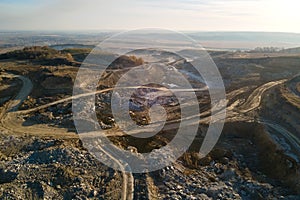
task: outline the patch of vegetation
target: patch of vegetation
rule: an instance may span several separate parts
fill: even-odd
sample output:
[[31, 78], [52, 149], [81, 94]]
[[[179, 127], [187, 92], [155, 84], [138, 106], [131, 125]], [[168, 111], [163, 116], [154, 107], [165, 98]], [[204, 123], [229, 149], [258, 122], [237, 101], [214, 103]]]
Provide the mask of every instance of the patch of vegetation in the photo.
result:
[[53, 65], [72, 65], [72, 64], [74, 60], [71, 54], [67, 52], [58, 51], [47, 46], [42, 46], [44, 47], [38, 46], [34, 46], [30, 47], [26, 47], [21, 50], [17, 50], [5, 53], [0, 55], [0, 60], [5, 59], [28, 60], [38, 62], [42, 64]]
[[82, 62], [89, 54], [92, 50], [91, 48], [67, 48], [69, 49], [65, 49], [61, 51], [62, 53], [67, 54], [71, 54], [74, 59], [75, 60], [79, 62]]
[[114, 61], [108, 68], [111, 69], [119, 69], [130, 68], [142, 65], [143, 63], [144, 65], [144, 60], [135, 56], [127, 56], [123, 55], [125, 56], [121, 56]]
[[67, 48], [69, 49], [65, 49], [60, 52], [65, 53], [69, 53], [73, 55], [74, 54], [84, 54], [88, 53], [87, 54], [91, 52], [93, 50], [89, 48]]

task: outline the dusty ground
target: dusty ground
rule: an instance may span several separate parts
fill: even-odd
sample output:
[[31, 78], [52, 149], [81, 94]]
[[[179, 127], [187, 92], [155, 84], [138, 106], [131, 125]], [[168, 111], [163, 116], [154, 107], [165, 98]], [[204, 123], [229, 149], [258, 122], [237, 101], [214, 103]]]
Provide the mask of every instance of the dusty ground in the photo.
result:
[[[15, 78], [1, 78], [1, 111], [4, 116], [1, 117], [0, 180], [0, 198], [23, 199], [69, 199], [102, 198], [119, 199], [131, 192], [134, 199], [204, 199], [278, 199], [298, 199], [297, 193], [299, 189], [299, 164], [295, 158], [300, 144], [296, 138], [300, 137], [299, 128], [299, 111], [297, 107], [298, 97], [293, 93], [299, 91], [299, 83], [293, 84], [294, 90], [288, 87], [291, 83], [284, 80], [291, 79], [299, 69], [298, 65], [300, 58], [295, 56], [288, 57], [249, 55], [244, 56], [223, 54], [217, 55], [215, 59], [224, 79], [228, 101], [228, 118], [221, 139], [211, 154], [203, 159], [199, 159], [197, 153], [209, 121], [210, 100], [206, 91], [198, 93], [200, 109], [203, 113], [197, 138], [188, 152], [174, 165], [159, 171], [142, 175], [133, 175], [131, 188], [131, 176], [107, 168], [86, 151], [75, 133], [72, 117], [70, 96], [78, 68], [74, 66], [49, 66], [41, 65], [24, 60], [1, 60], [0, 67], [3, 73], [12, 73], [29, 78], [33, 84], [33, 88], [28, 98], [24, 100], [19, 108], [20, 112], [7, 112], [6, 108], [22, 86], [22, 82]], [[117, 145], [125, 149], [129, 146], [135, 146], [138, 152], [148, 152], [167, 144], [176, 132], [176, 125], [145, 141], [124, 135], [116, 136], [110, 135], [110, 139]], [[109, 108], [110, 91], [98, 94], [97, 109], [99, 123], [111, 133], [118, 133]], [[99, 89], [108, 88], [114, 85], [120, 75], [120, 66], [107, 72], [111, 80], [99, 81]], [[140, 125], [148, 125], [148, 110], [147, 106], [140, 110], [132, 110], [131, 117]], [[169, 121], [178, 119], [178, 104], [173, 100], [172, 106], [166, 106]], [[60, 100], [56, 105], [44, 106]], [[33, 112], [24, 113], [32, 108]], [[124, 193], [124, 183], [127, 189]], [[139, 101], [146, 99], [142, 96]], [[283, 135], [288, 135], [286, 139]]]

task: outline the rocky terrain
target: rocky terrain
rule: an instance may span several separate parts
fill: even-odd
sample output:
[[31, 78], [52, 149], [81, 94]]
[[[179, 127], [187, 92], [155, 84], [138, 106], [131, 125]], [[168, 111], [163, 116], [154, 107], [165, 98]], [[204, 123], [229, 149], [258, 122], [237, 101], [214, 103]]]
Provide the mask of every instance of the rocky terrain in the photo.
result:
[[[196, 138], [188, 151], [173, 165], [157, 171], [141, 174], [121, 173], [105, 166], [91, 153], [84, 147], [77, 134], [73, 123], [72, 104], [72, 95], [73, 85], [78, 69], [78, 65], [87, 54], [88, 50], [69, 49], [61, 50], [53, 50], [48, 47], [35, 47], [0, 55], [0, 120], [0, 199], [299, 199], [300, 180], [299, 167], [300, 145], [299, 138], [299, 91], [299, 69], [300, 57], [286, 53], [266, 56], [256, 53], [210, 52], [220, 70], [226, 86], [228, 105], [226, 123], [220, 139], [213, 151], [207, 156], [200, 159], [198, 152], [209, 122], [210, 108], [210, 101], [207, 90], [196, 92], [201, 113], [200, 127]], [[122, 75], [131, 68], [150, 62], [164, 62], [170, 64], [170, 68], [178, 70], [184, 74], [196, 89], [204, 87], [201, 76], [191, 76], [194, 72], [187, 61], [178, 59], [174, 54], [150, 51], [144, 52], [140, 51], [117, 59], [105, 72], [98, 84], [99, 92], [95, 106], [99, 123], [109, 134], [109, 139], [120, 148], [129, 149], [138, 153], [150, 152], [167, 144], [176, 132], [178, 125], [170, 126], [151, 138], [139, 139], [121, 133], [111, 113], [110, 102], [113, 87]], [[171, 95], [158, 98], [148, 98], [147, 93], [160, 93], [163, 88], [157, 85], [147, 85], [147, 88], [138, 88], [132, 97], [130, 116], [139, 126], [147, 126], [149, 122], [149, 108], [158, 101], [167, 110], [167, 120], [171, 124], [178, 119], [180, 113], [177, 100]], [[21, 95], [22, 88], [27, 85], [26, 79], [31, 82], [32, 88], [28, 95]], [[103, 157], [110, 156], [108, 151]], [[30, 54], [37, 56], [31, 59]], [[165, 73], [163, 69], [158, 73]]]
[[116, 199], [121, 198], [119, 194], [114, 191], [119, 190], [122, 177], [120, 173], [108, 168], [100, 163], [81, 147], [78, 139], [71, 140], [49, 139], [45, 139], [30, 137], [14, 137], [16, 136], [5, 137], [1, 135], [1, 177], [0, 181], [1, 185], [0, 198], [3, 199], [82, 199], [91, 198], [95, 199], [104, 198], [112, 198]]

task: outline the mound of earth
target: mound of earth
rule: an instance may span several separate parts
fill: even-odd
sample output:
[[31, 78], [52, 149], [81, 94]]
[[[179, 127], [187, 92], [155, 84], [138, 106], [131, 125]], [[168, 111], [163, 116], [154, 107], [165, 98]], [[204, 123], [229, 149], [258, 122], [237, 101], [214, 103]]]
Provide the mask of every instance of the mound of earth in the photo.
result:
[[51, 77], [47, 77], [41, 84], [45, 89], [59, 89], [61, 90], [70, 89], [72, 85], [72, 78], [68, 76], [59, 76], [61, 77], [55, 76], [49, 76]]
[[47, 46], [42, 46], [44, 47], [38, 46], [34, 46], [30, 47], [26, 47], [21, 50], [17, 50], [5, 53], [0, 55], [0, 60], [6, 59], [27, 60], [33, 61], [45, 65], [71, 65], [75, 64], [72, 55], [69, 53], [58, 51]]

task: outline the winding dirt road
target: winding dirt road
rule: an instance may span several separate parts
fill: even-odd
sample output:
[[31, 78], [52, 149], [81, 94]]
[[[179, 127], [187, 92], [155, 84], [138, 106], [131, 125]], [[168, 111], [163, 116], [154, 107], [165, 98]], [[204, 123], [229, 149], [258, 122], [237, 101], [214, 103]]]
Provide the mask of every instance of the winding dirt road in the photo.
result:
[[[19, 78], [23, 82], [23, 86], [19, 93], [14, 100], [10, 102], [2, 112], [6, 112], [5, 115], [6, 116], [1, 118], [1, 122], [3, 127], [14, 132], [43, 135], [49, 136], [50, 135], [54, 135], [56, 136], [61, 135], [70, 137], [74, 137], [74, 133], [68, 133], [66, 129], [47, 126], [45, 129], [45, 125], [35, 125], [27, 127], [23, 127], [23, 120], [19, 116], [35, 112], [39, 110], [75, 99], [93, 95], [103, 93], [114, 90], [114, 88], [110, 88], [94, 92], [86, 93], [70, 97], [49, 103], [45, 105], [40, 106], [27, 110], [17, 111], [17, 108], [21, 103], [27, 97], [30, 92], [32, 88], [32, 84], [30, 80], [24, 77], [10, 74], [2, 75], [2, 76]], [[286, 81], [287, 80], [280, 80], [267, 83], [255, 89], [243, 104], [240, 99], [227, 106], [227, 119], [231, 121], [244, 121], [250, 119], [245, 114], [255, 109], [260, 106], [262, 96], [264, 92], [273, 87]], [[223, 117], [223, 111], [218, 112], [211, 116], [210, 115], [210, 111], [207, 111], [194, 116], [189, 116], [188, 118], [184, 119], [169, 121], [165, 126], [164, 130], [171, 130], [177, 128], [176, 123], [193, 119], [198, 119], [201, 117], [200, 121], [195, 120], [195, 123], [209, 124], [212, 118], [217, 121]], [[227, 95], [227, 98], [234, 98], [233, 97], [246, 91], [247, 87], [236, 90]], [[123, 135], [125, 134], [121, 131], [116, 130], [113, 134], [109, 130], [107, 136], [119, 135]], [[130, 133], [130, 135], [142, 133], [145, 130], [141, 128], [140, 130], [134, 133]], [[164, 88], [159, 88], [163, 92], [167, 90]], [[140, 87], [130, 87], [134, 89], [142, 87]], [[194, 92], [198, 90], [194, 90], [190, 92]], [[185, 90], [180, 90], [182, 91], [189, 92]], [[7, 113], [6, 110], [11, 110]], [[199, 90], [203, 90], [201, 87]], [[227, 99], [227, 103], [230, 101]]]
[[[45, 132], [46, 130], [48, 136], [52, 135], [56, 136], [60, 135], [66, 137], [72, 137], [79, 138], [74, 133], [58, 132], [60, 133], [55, 132], [53, 128], [43, 126], [37, 129], [37, 127], [31, 128], [33, 127], [28, 127], [24, 128], [24, 126], [20, 126], [18, 115], [19, 115], [23, 112], [16, 112], [18, 108], [31, 92], [33, 87], [32, 82], [27, 78], [23, 76], [11, 74], [2, 74], [0, 77], [13, 78], [19, 78], [22, 82], [22, 87], [19, 92], [14, 99], [6, 103], [2, 108], [0, 115], [1, 124], [2, 128], [3, 128], [12, 132], [16, 132], [16, 128], [20, 128], [17, 131], [23, 134], [29, 131], [31, 134], [34, 133], [38, 135]], [[134, 179], [132, 173], [126, 172], [124, 166], [119, 160], [114, 158], [113, 154], [106, 151], [99, 144], [97, 148], [101, 148], [103, 153], [104, 153], [113, 161], [118, 165], [123, 178], [122, 187], [121, 199], [124, 200], [133, 199], [134, 187], [133, 182], [134, 184]], [[64, 99], [64, 100], [53, 103], [55, 104], [50, 103], [48, 106], [54, 105], [58, 103], [62, 103], [70, 99]]]
[[4, 114], [8, 111], [16, 111], [18, 108], [26, 98], [27, 98], [31, 91], [33, 87], [32, 82], [27, 78], [22, 76], [11, 74], [1, 74], [0, 77], [13, 78], [17, 78], [21, 80], [22, 82], [22, 87], [19, 92], [15, 97], [15, 98], [4, 105], [2, 110], [1, 111], [0, 118], [2, 118]]
[[[66, 129], [59, 128], [42, 125], [24, 126], [23, 123], [24, 122], [21, 116], [27, 114], [52, 106], [72, 100], [76, 98], [80, 98], [92, 95], [103, 93], [114, 90], [114, 88], [110, 88], [94, 92], [77, 95], [63, 99], [44, 105], [34, 108], [22, 111], [17, 111], [18, 108], [30, 93], [33, 87], [31, 81], [27, 78], [22, 76], [11, 74], [2, 74], [1, 77], [16, 78], [20, 79], [23, 84], [21, 89], [14, 99], [5, 104], [1, 109], [0, 116], [0, 124], [2, 129], [6, 129], [13, 133], [36, 135], [43, 136], [57, 136], [67, 138], [79, 138], [75, 133], [68, 133]], [[227, 106], [227, 119], [235, 121], [243, 121], [251, 119], [245, 114], [259, 107], [261, 103], [262, 96], [266, 91], [275, 86], [283, 83], [287, 80], [280, 80], [267, 83], [255, 89], [250, 95], [244, 103], [239, 99]], [[123, 177], [121, 200], [129, 199], [133, 199], [134, 187], [134, 179], [131, 173], [125, 173], [124, 163], [115, 158], [112, 152], [108, 152], [102, 148], [100, 143], [98, 143], [98, 148], [102, 150], [106, 155], [118, 165]], [[261, 120], [259, 122], [268, 126], [275, 130], [286, 138], [292, 146], [300, 152], [300, 140], [291, 133], [279, 125], [266, 120]], [[198, 115], [188, 117], [188, 119], [180, 119], [183, 120], [189, 120], [193, 118], [198, 119], [202, 117], [200, 121], [194, 121], [197, 123], [209, 123], [212, 119], [209, 111], [207, 111]], [[227, 95], [227, 98], [232, 98], [237, 95], [245, 92], [248, 88], [241, 88], [241, 89], [234, 91]], [[164, 129], [167, 130], [171, 130], [177, 127], [176, 123], [181, 121], [175, 120], [167, 123]], [[116, 131], [113, 135], [124, 134], [122, 131]], [[218, 119], [218, 115], [223, 114], [217, 112], [213, 118]], [[167, 89], [161, 88], [162, 92]], [[137, 132], [143, 132], [143, 128], [141, 130]], [[131, 87], [134, 88], [141, 88], [139, 87]]]
[[244, 113], [246, 113], [256, 108], [260, 105], [262, 96], [264, 92], [275, 86], [283, 83], [287, 81], [286, 79], [277, 81], [269, 82], [261, 86], [254, 90], [250, 96], [249, 96], [247, 100], [243, 105], [239, 107], [239, 112]]

